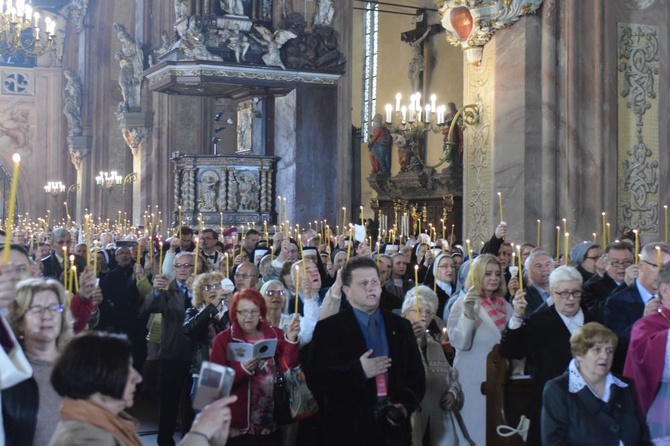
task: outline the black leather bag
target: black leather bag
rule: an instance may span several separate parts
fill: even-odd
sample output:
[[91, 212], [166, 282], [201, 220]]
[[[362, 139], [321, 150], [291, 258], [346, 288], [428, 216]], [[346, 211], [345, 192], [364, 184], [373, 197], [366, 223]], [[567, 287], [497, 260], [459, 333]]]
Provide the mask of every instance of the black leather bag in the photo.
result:
[[278, 361], [275, 356], [275, 363], [276, 369], [273, 394], [274, 406], [274, 422], [279, 425], [283, 425], [290, 424], [294, 421], [292, 416], [290, 404], [290, 397], [286, 385], [285, 379]]

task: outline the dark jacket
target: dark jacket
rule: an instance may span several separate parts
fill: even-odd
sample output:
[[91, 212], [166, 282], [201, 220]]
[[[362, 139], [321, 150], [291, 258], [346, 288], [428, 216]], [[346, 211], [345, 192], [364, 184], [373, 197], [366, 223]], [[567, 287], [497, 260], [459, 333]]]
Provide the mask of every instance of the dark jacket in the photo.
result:
[[42, 260], [42, 274], [44, 278], [52, 278], [60, 281], [63, 270], [63, 266], [54, 253], [53, 252]]
[[208, 361], [211, 344], [215, 335], [226, 329], [230, 326], [229, 314], [226, 310], [223, 317], [219, 320], [215, 317], [219, 310], [214, 305], [210, 304], [199, 311], [193, 307], [187, 308], [183, 325], [183, 333], [196, 343], [196, 351], [193, 360], [191, 370], [192, 373], [199, 373], [202, 361]]
[[[317, 323], [311, 345], [309, 359], [305, 367], [308, 384], [321, 403], [320, 420], [316, 435], [316, 442], [321, 445], [375, 445], [388, 444], [382, 438], [375, 417], [377, 398], [375, 379], [367, 379], [362, 368], [360, 357], [368, 350], [365, 340], [352, 309], [348, 309]], [[391, 402], [403, 404], [410, 414], [416, 409], [425, 392], [425, 374], [418, 346], [409, 321], [381, 309], [389, 348], [389, 355], [394, 363], [388, 373], [388, 395]], [[397, 432], [398, 444], [409, 444], [410, 425], [408, 420]]]
[[633, 388], [631, 382], [621, 378], [629, 385], [625, 389], [612, 384], [610, 399], [608, 403], [596, 398], [587, 386], [575, 393], [570, 393], [568, 389], [568, 372], [548, 382], [545, 387], [543, 396], [544, 402], [541, 418], [542, 446], [596, 446], [600, 445], [607, 446], [618, 445], [621, 440], [625, 446], [641, 446], [652, 445], [645, 419], [638, 409]]
[[[538, 420], [542, 404], [542, 393], [546, 382], [562, 374], [567, 368], [572, 358], [570, 347], [570, 333], [554, 306], [533, 313], [518, 329], [512, 330], [506, 328], [503, 333], [500, 346], [500, 354], [509, 359], [518, 359], [527, 358], [527, 364], [533, 371], [530, 420]], [[531, 423], [528, 445], [539, 444], [540, 437], [539, 423]], [[591, 322], [593, 318], [584, 310], [584, 323]]]
[[619, 339], [612, 368], [615, 373], [622, 373], [628, 347], [630, 340], [631, 331], [634, 323], [643, 316], [645, 305], [637, 288], [637, 279], [633, 284], [624, 289], [609, 296], [605, 302], [603, 315], [604, 325], [616, 333]]
[[36, 428], [39, 403], [39, 391], [37, 383], [33, 377], [29, 378], [11, 387], [2, 390], [2, 414], [7, 446], [20, 446], [33, 444]]

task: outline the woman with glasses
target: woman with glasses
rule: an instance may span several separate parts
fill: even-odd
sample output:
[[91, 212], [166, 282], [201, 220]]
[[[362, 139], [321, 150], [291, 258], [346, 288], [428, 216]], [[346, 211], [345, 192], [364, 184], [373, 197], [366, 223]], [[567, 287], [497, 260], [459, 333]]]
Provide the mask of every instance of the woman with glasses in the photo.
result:
[[[278, 367], [283, 371], [298, 366], [298, 347], [299, 319], [294, 317], [285, 331], [271, 326], [265, 321], [267, 316], [267, 305], [261, 293], [254, 289], [245, 289], [234, 294], [230, 310], [231, 327], [215, 336], [210, 357], [213, 362], [234, 368], [235, 375], [232, 393], [239, 398], [231, 407], [233, 414], [229, 445], [261, 445], [278, 446], [281, 442], [280, 432], [273, 418], [274, 401], [273, 394], [275, 375]], [[252, 344], [265, 339], [277, 339], [277, 345], [274, 357], [261, 359], [257, 358], [241, 362], [229, 357], [229, 345], [240, 342]]]
[[50, 383], [51, 372], [60, 352], [72, 336], [72, 318], [68, 305], [64, 289], [58, 281], [51, 279], [29, 279], [18, 283], [16, 297], [8, 308], [8, 319], [33, 369], [33, 377], [2, 392], [3, 416], [7, 438], [12, 439], [13, 444], [30, 445], [47, 445], [59, 422], [59, 409], [61, 399], [54, 390]]
[[[289, 297], [289, 293], [285, 288], [281, 281], [277, 280], [270, 280], [263, 285], [260, 291], [264, 298], [267, 308], [267, 312], [265, 320], [270, 326], [279, 328], [286, 331], [293, 319], [293, 315], [286, 313], [286, 303]], [[309, 339], [305, 338], [306, 332], [302, 327], [298, 337], [300, 346], [301, 347], [307, 344]], [[304, 320], [301, 319], [301, 326]]]
[[458, 372], [464, 395], [464, 405], [461, 412], [468, 431], [477, 446], [486, 444], [485, 418], [481, 415], [485, 412], [486, 398], [481, 392], [481, 383], [486, 380], [486, 364], [487, 356], [493, 347], [500, 342], [502, 332], [507, 322], [512, 316], [512, 306], [503, 298], [506, 294], [506, 287], [501, 264], [493, 255], [485, 254], [477, 257], [472, 263], [469, 276], [470, 286], [467, 293], [457, 299], [450, 313], [447, 327], [451, 344], [456, 350], [454, 361], [454, 367]]
[[194, 397], [198, 382], [197, 378], [203, 361], [208, 361], [211, 344], [216, 335], [229, 327], [230, 321], [227, 309], [234, 289], [233, 283], [229, 279], [225, 279], [219, 271], [197, 275], [193, 283], [192, 307], [186, 309], [183, 327], [184, 334], [196, 342], [197, 347], [192, 363], [191, 372], [194, 377], [191, 396]]
[[531, 420], [528, 439], [528, 444], [540, 444], [540, 419], [532, 419], [533, 413], [537, 418], [542, 407], [542, 392], [546, 382], [562, 374], [566, 369], [572, 358], [570, 347], [570, 337], [584, 324], [593, 321], [591, 315], [581, 307], [582, 287], [582, 276], [576, 268], [569, 266], [561, 266], [554, 270], [549, 277], [549, 288], [553, 303], [547, 310], [535, 312], [527, 318], [523, 318], [526, 308], [525, 293], [518, 291], [513, 299], [514, 314], [508, 323], [501, 340], [500, 353], [511, 360], [524, 358], [532, 371], [533, 380], [531, 398]]
[[417, 288], [411, 289], [406, 293], [402, 307], [402, 316], [411, 322], [422, 356], [422, 360], [426, 376], [426, 390], [424, 398], [421, 402], [421, 411], [415, 411], [412, 415], [412, 445], [422, 445], [428, 429], [428, 444], [441, 446], [454, 445], [466, 445], [470, 443], [460, 426], [454, 413], [463, 401], [463, 395], [456, 371], [449, 364], [441, 344], [435, 341], [427, 332], [428, 326], [435, 316], [438, 305], [438, 299], [436, 295], [429, 287], [422, 285]]

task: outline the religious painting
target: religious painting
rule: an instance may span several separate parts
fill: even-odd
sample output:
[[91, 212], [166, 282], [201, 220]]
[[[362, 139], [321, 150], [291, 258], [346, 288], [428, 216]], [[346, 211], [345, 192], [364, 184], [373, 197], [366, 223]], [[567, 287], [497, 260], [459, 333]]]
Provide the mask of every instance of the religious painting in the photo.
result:
[[252, 149], [252, 130], [253, 116], [252, 101], [243, 101], [238, 104], [237, 109], [237, 153], [250, 153]]

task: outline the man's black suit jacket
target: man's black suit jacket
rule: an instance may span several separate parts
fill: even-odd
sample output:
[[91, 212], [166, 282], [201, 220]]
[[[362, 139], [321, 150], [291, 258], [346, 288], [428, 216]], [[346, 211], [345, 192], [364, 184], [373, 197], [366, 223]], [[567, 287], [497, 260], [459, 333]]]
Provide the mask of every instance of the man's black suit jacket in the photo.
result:
[[[406, 441], [387, 443], [382, 439], [374, 415], [377, 399], [376, 380], [366, 378], [359, 358], [368, 350], [365, 340], [352, 309], [348, 309], [317, 323], [311, 344], [311, 349], [306, 368], [307, 383], [320, 402], [320, 420], [317, 432], [317, 443], [321, 445], [355, 445], [410, 444], [410, 425], [408, 420], [404, 425], [400, 437], [405, 437]], [[425, 373], [416, 340], [409, 321], [387, 311], [381, 309], [392, 363], [388, 373], [388, 396], [393, 403], [402, 403], [411, 415], [423, 398], [425, 390]]]
[[612, 371], [616, 373], [622, 373], [633, 324], [643, 316], [645, 305], [638, 290], [636, 279], [633, 284], [617, 292], [610, 295], [605, 302], [603, 316], [604, 314], [604, 325], [616, 333], [619, 339], [612, 368]]

